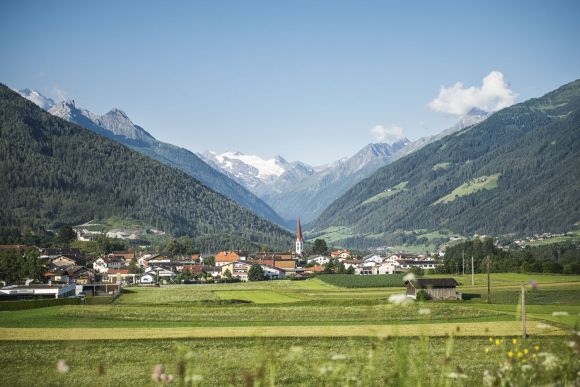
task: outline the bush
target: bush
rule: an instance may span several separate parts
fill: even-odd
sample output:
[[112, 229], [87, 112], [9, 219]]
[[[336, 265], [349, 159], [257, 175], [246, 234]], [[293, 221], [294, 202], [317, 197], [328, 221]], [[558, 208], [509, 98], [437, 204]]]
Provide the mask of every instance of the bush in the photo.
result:
[[420, 289], [422, 290], [418, 290], [416, 294], [416, 301], [427, 301], [432, 298], [430, 296], [426, 290]]

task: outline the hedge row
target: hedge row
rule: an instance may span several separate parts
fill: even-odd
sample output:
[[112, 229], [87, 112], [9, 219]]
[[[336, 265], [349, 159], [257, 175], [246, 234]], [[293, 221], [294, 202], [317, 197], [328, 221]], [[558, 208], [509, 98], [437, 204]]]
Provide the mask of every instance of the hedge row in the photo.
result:
[[4, 301], [0, 302], [0, 311], [10, 311], [32, 309], [55, 306], [62, 305], [80, 304], [81, 300], [78, 298], [67, 298], [57, 299], [54, 298], [50, 299], [38, 299], [30, 300], [8, 301]]
[[404, 287], [403, 280], [404, 274], [382, 275], [365, 275], [343, 274], [321, 274], [316, 277], [332, 285], [347, 288], [363, 288], [386, 287]]

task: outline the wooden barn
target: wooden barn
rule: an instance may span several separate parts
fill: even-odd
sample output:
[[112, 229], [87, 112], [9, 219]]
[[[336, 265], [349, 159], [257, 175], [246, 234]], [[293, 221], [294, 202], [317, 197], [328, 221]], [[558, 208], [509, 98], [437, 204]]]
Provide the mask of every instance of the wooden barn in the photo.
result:
[[457, 293], [456, 288], [459, 284], [454, 278], [439, 278], [427, 279], [422, 278], [406, 281], [405, 284], [407, 289], [406, 294], [409, 297], [415, 299], [418, 290], [425, 290], [432, 300], [456, 300], [461, 299], [461, 293]]

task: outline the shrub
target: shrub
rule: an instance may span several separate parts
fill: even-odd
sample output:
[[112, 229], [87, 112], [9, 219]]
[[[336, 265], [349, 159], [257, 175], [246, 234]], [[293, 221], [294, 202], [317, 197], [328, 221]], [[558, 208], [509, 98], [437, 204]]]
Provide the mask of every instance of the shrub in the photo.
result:
[[422, 289], [420, 290], [418, 290], [416, 294], [416, 301], [426, 301], [430, 299], [431, 298], [427, 291]]

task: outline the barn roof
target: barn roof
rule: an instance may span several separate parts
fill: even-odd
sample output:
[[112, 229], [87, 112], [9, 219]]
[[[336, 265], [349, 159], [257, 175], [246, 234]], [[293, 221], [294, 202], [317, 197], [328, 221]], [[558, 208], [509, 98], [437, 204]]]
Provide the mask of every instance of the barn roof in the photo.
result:
[[421, 278], [416, 280], [405, 281], [405, 285], [411, 283], [413, 287], [421, 289], [422, 288], [454, 288], [460, 284], [453, 278], [435, 278], [429, 279]]

